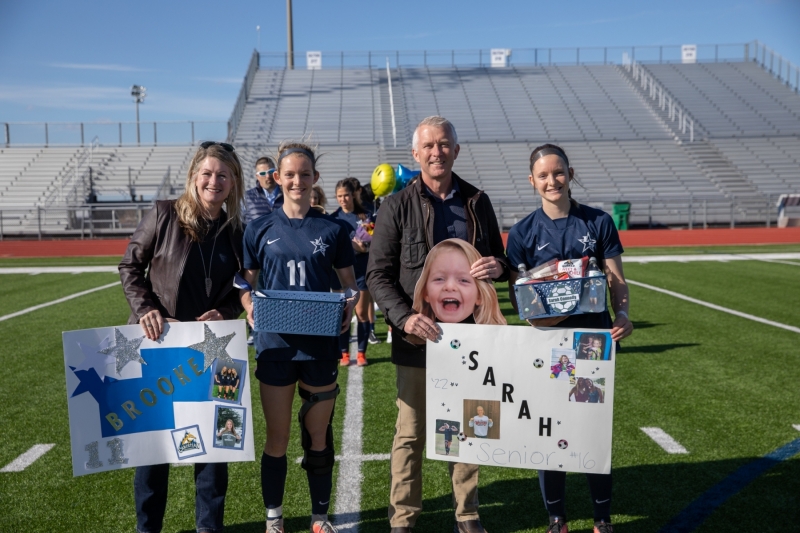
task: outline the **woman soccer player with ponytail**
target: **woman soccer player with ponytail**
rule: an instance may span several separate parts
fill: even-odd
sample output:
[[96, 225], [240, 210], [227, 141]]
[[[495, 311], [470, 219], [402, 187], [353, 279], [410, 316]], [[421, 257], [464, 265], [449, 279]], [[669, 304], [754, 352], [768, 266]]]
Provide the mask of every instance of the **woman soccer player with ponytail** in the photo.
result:
[[[619, 341], [632, 333], [633, 327], [628, 317], [629, 295], [623, 272], [621, 256], [623, 250], [618, 233], [609, 215], [600, 210], [578, 203], [571, 198], [570, 186], [574, 179], [574, 172], [564, 151], [556, 145], [546, 144], [537, 148], [531, 153], [529, 181], [542, 199], [542, 206], [512, 227], [508, 236], [507, 255], [511, 265], [524, 264], [530, 268], [554, 259], [573, 259], [587, 256], [595, 258], [607, 277], [614, 320], [608, 312], [546, 318], [532, 321], [533, 326], [556, 326], [568, 328], [609, 328], [613, 341]], [[565, 500], [566, 473], [558, 471], [539, 471], [539, 478], [546, 508], [550, 517], [550, 525], [546, 533], [568, 533]], [[594, 533], [612, 533], [610, 514], [612, 478], [610, 474], [587, 474], [594, 510]], [[517, 276], [512, 269], [509, 285], [512, 292]]]
[[[257, 354], [256, 376], [260, 382], [261, 399], [266, 422], [267, 436], [261, 463], [262, 493], [267, 513], [267, 533], [284, 533], [282, 505], [287, 471], [287, 452], [292, 414], [292, 404], [297, 383], [303, 403], [301, 410], [301, 440], [304, 451], [302, 466], [307, 472], [312, 508], [311, 533], [336, 533], [327, 515], [331, 495], [334, 452], [331, 426], [335, 399], [338, 392], [337, 380], [340, 354], [337, 337], [313, 336], [256, 332], [254, 338]], [[300, 143], [284, 143], [280, 146], [275, 180], [283, 190], [284, 202], [282, 207], [248, 225], [244, 239], [244, 259], [245, 279], [253, 287], [259, 279], [259, 286], [265, 290], [329, 292], [334, 274], [350, 296], [343, 317], [342, 331], [349, 326], [353, 309], [359, 299], [353, 267], [353, 249], [348, 233], [340, 223], [311, 207], [312, 188], [319, 178], [316, 168], [316, 157], [311, 147]], [[253, 324], [253, 303], [249, 291], [242, 291], [242, 303], [247, 311], [249, 321]]]

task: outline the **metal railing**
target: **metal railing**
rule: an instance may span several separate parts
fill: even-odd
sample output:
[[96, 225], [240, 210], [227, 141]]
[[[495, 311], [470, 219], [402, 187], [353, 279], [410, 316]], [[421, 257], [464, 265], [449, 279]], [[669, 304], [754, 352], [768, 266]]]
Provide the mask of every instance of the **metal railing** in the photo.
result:
[[[792, 63], [779, 54], [762, 43], [757, 40], [753, 42], [753, 60], [755, 61], [781, 81], [796, 92], [800, 91], [800, 67]], [[750, 51], [746, 50], [746, 54]]]
[[[0, 208], [0, 240], [7, 238], [45, 238], [56, 237], [91, 238], [97, 236], [130, 236], [141, 220], [143, 214], [153, 206], [152, 202], [142, 202], [103, 203], [62, 206], [22, 208]], [[733, 228], [742, 225], [771, 227], [777, 224], [777, 195], [769, 195], [761, 206], [742, 206], [735, 199], [701, 198], [691, 196], [678, 198], [628, 198], [623, 200], [630, 203], [629, 225], [639, 228], [652, 227], [665, 227], [695, 229], [720, 226]], [[541, 206], [539, 197], [532, 196], [515, 201], [493, 201], [499, 224], [504, 231]], [[622, 200], [615, 198], [592, 197], [584, 203], [611, 213], [614, 203]], [[164, 183], [169, 183], [167, 174]]]
[[[777, 195], [768, 195], [761, 206], [750, 205], [743, 207], [734, 199], [688, 197], [672, 198], [642, 198], [618, 199], [593, 197], [589, 200], [578, 200], [588, 205], [605, 211], [610, 214], [614, 203], [622, 201], [630, 202], [629, 225], [639, 228], [655, 228], [662, 227], [696, 229], [712, 227], [727, 227], [734, 228], [740, 225], [774, 227], [777, 221]], [[522, 199], [518, 201], [493, 201], [499, 224], [505, 230], [541, 206], [541, 200], [537, 197], [533, 197], [528, 200]]]
[[[511, 50], [511, 55], [507, 58], [509, 66], [589, 65], [594, 64], [621, 64], [625, 55], [641, 63], [669, 63], [682, 61], [681, 45], [656, 45], [652, 46], [577, 47], [517, 48]], [[487, 67], [491, 65], [489, 48], [466, 50], [427, 50], [405, 51], [396, 50], [370, 51], [322, 51], [322, 69], [360, 68], [384, 68], [387, 58], [392, 68], [403, 67]], [[697, 44], [697, 61], [704, 62], [746, 61], [752, 58], [751, 48], [758, 42], [725, 44]], [[260, 51], [260, 69], [287, 69], [288, 57], [286, 52]], [[306, 64], [306, 52], [294, 52], [295, 68], [304, 69]]]
[[4, 132], [4, 143], [6, 147], [37, 146], [85, 146], [85, 139], [94, 139], [106, 146], [133, 146], [182, 145], [193, 144], [200, 140], [221, 140], [227, 137], [227, 123], [223, 121], [161, 121], [157, 122], [140, 122], [141, 140], [137, 142], [137, 122], [12, 122], [0, 123]]
[[40, 239], [53, 237], [92, 238], [98, 236], [130, 236], [141, 220], [143, 214], [153, 207], [151, 202], [137, 203], [101, 204], [52, 207], [16, 208], [0, 208], [0, 240], [12, 237], [36, 237]]
[[251, 90], [254, 79], [260, 63], [259, 52], [254, 50], [250, 60], [246, 74], [235, 104], [230, 118], [227, 124], [227, 139], [229, 143], [235, 138], [244, 109]]
[[[623, 66], [634, 82], [638, 82], [642, 93], [651, 98], [658, 109], [662, 111], [668, 120], [670, 126], [677, 135], [686, 137], [688, 132], [688, 142], [694, 142], [695, 120], [661, 84], [642, 66], [637, 61], [633, 60]], [[672, 124], [677, 120], [677, 128]]]

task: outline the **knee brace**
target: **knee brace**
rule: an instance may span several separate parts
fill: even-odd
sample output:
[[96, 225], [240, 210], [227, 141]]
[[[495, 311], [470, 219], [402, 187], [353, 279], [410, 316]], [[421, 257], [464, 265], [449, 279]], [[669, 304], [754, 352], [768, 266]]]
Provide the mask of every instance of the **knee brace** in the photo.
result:
[[[333, 436], [332, 424], [335, 408], [335, 399], [340, 391], [338, 383], [334, 390], [317, 393], [313, 393], [299, 386], [299, 396], [306, 401], [301, 407], [298, 416], [298, 420], [301, 431], [301, 443], [304, 453], [301, 465], [306, 471], [316, 475], [321, 475], [330, 473], [333, 467], [335, 454]], [[331, 416], [326, 431], [326, 448], [321, 451], [311, 451], [312, 442], [311, 435], [304, 423], [305, 416], [318, 402], [334, 399], [334, 407], [331, 412]]]

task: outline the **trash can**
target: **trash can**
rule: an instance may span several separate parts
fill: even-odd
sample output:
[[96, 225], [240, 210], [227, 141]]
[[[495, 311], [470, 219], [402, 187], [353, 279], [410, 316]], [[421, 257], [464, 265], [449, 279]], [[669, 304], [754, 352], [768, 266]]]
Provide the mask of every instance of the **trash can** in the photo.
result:
[[612, 218], [618, 230], [627, 230], [630, 210], [630, 202], [614, 202], [613, 207]]

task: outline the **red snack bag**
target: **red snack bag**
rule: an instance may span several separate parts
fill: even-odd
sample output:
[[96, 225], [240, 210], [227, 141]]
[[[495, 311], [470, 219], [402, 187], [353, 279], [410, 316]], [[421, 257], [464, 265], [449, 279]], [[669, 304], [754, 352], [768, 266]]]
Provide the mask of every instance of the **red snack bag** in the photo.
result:
[[557, 267], [557, 271], [559, 274], [564, 273], [568, 274], [568, 277], [573, 278], [579, 278], [583, 277], [588, 262], [588, 258], [586, 256], [580, 259], [570, 259], [559, 261]]

